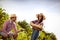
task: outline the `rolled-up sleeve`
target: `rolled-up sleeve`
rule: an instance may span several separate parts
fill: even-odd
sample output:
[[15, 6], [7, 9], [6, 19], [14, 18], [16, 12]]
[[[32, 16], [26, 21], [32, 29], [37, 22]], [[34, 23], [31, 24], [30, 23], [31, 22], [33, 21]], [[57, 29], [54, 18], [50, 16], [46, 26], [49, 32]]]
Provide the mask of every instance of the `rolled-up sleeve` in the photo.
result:
[[2, 31], [5, 32], [6, 32], [6, 28], [8, 24], [8, 21], [5, 21], [3, 25], [3, 27]]
[[15, 33], [17, 33], [18, 29], [17, 31], [16, 24], [13, 24], [13, 28]]

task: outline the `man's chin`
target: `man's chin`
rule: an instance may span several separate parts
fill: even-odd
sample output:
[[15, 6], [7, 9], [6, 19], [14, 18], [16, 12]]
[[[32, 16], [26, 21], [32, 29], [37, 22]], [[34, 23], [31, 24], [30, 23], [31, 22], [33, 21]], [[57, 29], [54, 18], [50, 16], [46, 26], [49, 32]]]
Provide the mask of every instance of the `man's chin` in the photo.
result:
[[13, 22], [16, 22], [16, 20], [13, 20]]

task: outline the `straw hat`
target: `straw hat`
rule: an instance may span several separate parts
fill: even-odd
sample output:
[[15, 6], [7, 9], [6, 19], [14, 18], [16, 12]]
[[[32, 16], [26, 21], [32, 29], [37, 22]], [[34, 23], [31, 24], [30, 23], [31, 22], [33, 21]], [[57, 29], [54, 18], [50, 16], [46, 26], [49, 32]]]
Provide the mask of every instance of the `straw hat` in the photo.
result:
[[45, 20], [46, 19], [44, 15], [42, 14], [44, 13], [39, 13], [41, 14], [36, 14], [37, 19], [39, 16], [43, 16], [43, 20]]
[[47, 19], [46, 18], [44, 14], [42, 13], [38, 14], [42, 16], [43, 16], [43, 20]]
[[17, 17], [16, 14], [12, 14], [11, 13], [10, 18], [13, 17]]

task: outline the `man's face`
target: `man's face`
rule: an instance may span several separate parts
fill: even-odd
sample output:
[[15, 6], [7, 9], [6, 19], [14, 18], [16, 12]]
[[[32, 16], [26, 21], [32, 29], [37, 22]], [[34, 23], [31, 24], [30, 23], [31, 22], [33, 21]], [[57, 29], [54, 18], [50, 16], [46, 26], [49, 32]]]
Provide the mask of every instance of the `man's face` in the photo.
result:
[[17, 18], [16, 17], [12, 17], [12, 21], [14, 21], [15, 22]]

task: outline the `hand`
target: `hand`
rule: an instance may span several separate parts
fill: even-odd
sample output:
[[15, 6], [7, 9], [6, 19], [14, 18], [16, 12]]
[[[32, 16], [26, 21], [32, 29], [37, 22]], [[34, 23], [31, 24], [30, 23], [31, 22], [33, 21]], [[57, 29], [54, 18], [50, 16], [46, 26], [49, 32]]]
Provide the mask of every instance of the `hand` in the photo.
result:
[[38, 26], [43, 26], [40, 24], [38, 24]]
[[25, 31], [25, 29], [21, 29], [20, 31]]
[[1, 33], [4, 35], [1, 36], [6, 37], [9, 35], [5, 33]]
[[40, 26], [42, 24], [37, 24]]
[[13, 35], [16, 35], [18, 33], [13, 33]]
[[36, 26], [40, 29], [42, 29], [42, 25], [40, 24], [39, 24]]
[[19, 30], [18, 31], [18, 32], [25, 31], [25, 29], [21, 29]]

